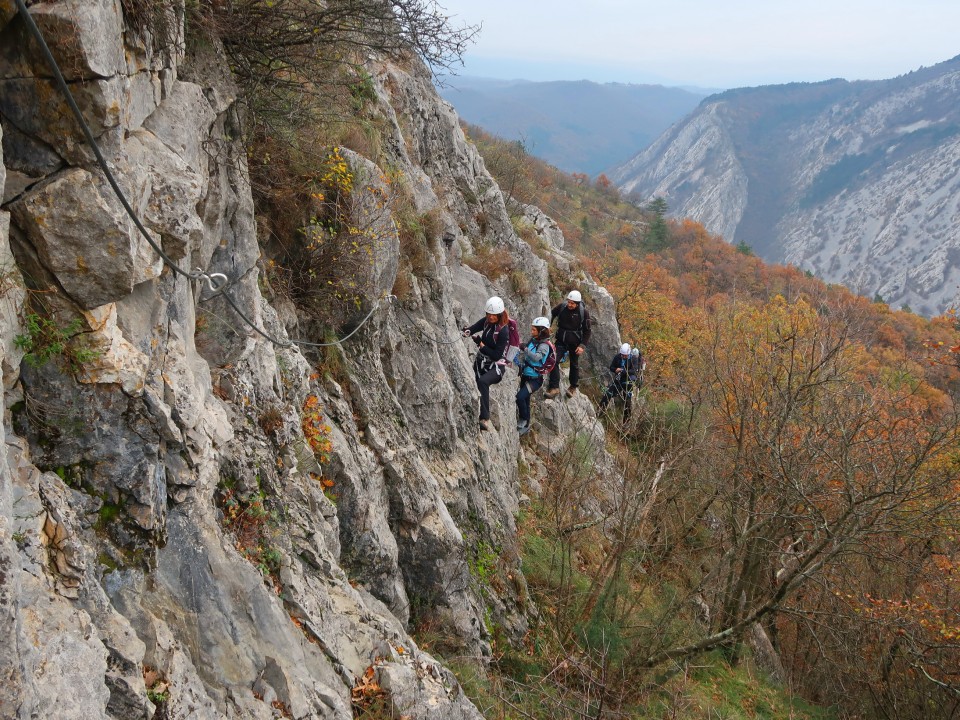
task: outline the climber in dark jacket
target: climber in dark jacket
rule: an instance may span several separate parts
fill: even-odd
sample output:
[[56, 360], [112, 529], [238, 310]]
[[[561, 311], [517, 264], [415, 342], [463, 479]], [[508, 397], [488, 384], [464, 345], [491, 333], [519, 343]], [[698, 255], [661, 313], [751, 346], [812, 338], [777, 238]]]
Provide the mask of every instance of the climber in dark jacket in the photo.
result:
[[[574, 289], [567, 296], [565, 301], [552, 309], [551, 318], [557, 319], [556, 348], [558, 360], [567, 354], [570, 360], [569, 385], [566, 395], [571, 398], [577, 389], [579, 380], [579, 360], [591, 335], [591, 322], [589, 313], [583, 305], [581, 293]], [[550, 372], [547, 397], [554, 397], [559, 394], [560, 368], [558, 362]]]
[[491, 385], [499, 383], [502, 378], [505, 368], [504, 356], [509, 342], [509, 317], [502, 299], [495, 296], [486, 301], [485, 316], [472, 325], [462, 329], [462, 335], [471, 337], [478, 346], [478, 351], [474, 361], [475, 378], [480, 395], [480, 408], [479, 425], [481, 430], [487, 430], [489, 426], [489, 390]]
[[605, 410], [610, 401], [619, 396], [624, 402], [623, 418], [625, 422], [629, 419], [631, 413], [632, 397], [632, 391], [644, 368], [643, 358], [638, 348], [631, 349], [629, 343], [624, 343], [617, 354], [613, 358], [609, 366], [610, 371], [613, 375], [613, 382], [608, 386], [600, 400], [599, 406], [601, 411]]

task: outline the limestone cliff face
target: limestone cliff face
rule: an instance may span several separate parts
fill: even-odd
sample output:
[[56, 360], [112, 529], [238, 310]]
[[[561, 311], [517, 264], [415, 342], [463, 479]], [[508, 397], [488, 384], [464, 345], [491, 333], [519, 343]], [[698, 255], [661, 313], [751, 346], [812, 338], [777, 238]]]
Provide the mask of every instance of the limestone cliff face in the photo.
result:
[[907, 305], [924, 314], [936, 314], [957, 303], [959, 210], [956, 198], [960, 183], [960, 58], [889, 80], [853, 83], [840, 80], [732, 90], [706, 99], [697, 110], [611, 176], [622, 189], [645, 199], [655, 195], [666, 198], [675, 216], [693, 218], [731, 242], [745, 242], [767, 260], [790, 263], [870, 297], [878, 293], [892, 305]]
[[[521, 323], [548, 310], [547, 263], [513, 232], [499, 189], [461, 132], [454, 111], [435, 94], [426, 69], [372, 61], [369, 68], [386, 128], [385, 156], [409, 181], [418, 211], [438, 213], [450, 243], [433, 237], [428, 261], [400, 302], [374, 299], [392, 290], [401, 261], [395, 228], [389, 222], [376, 258], [369, 321], [344, 345], [338, 373], [315, 368], [315, 354], [284, 343], [310, 328], [289, 306], [271, 306], [258, 285], [260, 249], [232, 89], [214, 62], [149, 48], [126, 29], [118, 0], [60, 1], [30, 8], [44, 35], [60, 39], [53, 47], [103, 152], [145, 227], [183, 271], [200, 268], [229, 277], [232, 301], [278, 345], [251, 330], [205, 283], [188, 280], [163, 264], [123, 211], [49, 78], [50, 73], [10, 2], [0, 2], [0, 114], [3, 137], [0, 225], [0, 342], [4, 384], [0, 500], [0, 662], [0, 717], [150, 718], [160, 702], [167, 718], [270, 718], [283, 709], [295, 718], [351, 718], [351, 687], [369, 671], [386, 690], [395, 712], [419, 718], [479, 718], [450, 673], [409, 639], [410, 619], [427, 619], [470, 654], [483, 658], [493, 622], [513, 639], [523, 635], [530, 612], [514, 546], [515, 519], [521, 496], [517, 467], [523, 454], [514, 427], [515, 372], [493, 390], [493, 431], [480, 434], [470, 350], [457, 328], [480, 317], [486, 297], [501, 293]], [[461, 262], [479, 242], [505, 248], [530, 281], [522, 297]], [[544, 407], [539, 447], [546, 452], [575, 427], [602, 433], [586, 400]], [[583, 280], [594, 301], [598, 364], [618, 340], [609, 294]], [[514, 584], [495, 592], [473, 573], [481, 552], [493, 553]], [[331, 442], [328, 454], [313, 452], [303, 428], [315, 428]], [[350, 155], [354, 168], [374, 170], [370, 159]], [[259, 532], [256, 553], [238, 535]]]
[[747, 176], [736, 154], [734, 145], [726, 127], [724, 108], [721, 104], [704, 104], [698, 111], [666, 132], [653, 144], [616, 170], [614, 179], [625, 193], [669, 198], [672, 214], [694, 218], [725, 238], [733, 238], [747, 203]]

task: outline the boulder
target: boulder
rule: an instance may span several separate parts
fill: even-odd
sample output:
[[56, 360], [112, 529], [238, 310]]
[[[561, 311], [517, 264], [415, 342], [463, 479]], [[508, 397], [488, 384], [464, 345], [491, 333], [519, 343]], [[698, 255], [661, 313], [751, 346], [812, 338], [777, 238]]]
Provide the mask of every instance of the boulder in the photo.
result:
[[163, 263], [140, 236], [110, 190], [105, 195], [102, 181], [81, 168], [70, 168], [32, 189], [11, 206], [14, 220], [33, 245], [41, 262], [55, 277], [65, 292], [83, 309], [91, 309], [124, 297], [130, 293], [134, 285], [159, 275]]
[[[30, 8], [31, 15], [50, 48], [67, 81], [86, 80], [111, 77], [125, 72], [126, 68], [123, 41], [123, 19], [119, 0], [59, 0], [59, 2], [38, 4]], [[33, 49], [38, 59], [34, 62], [38, 76], [48, 77], [52, 74], [40, 58], [38, 49]]]

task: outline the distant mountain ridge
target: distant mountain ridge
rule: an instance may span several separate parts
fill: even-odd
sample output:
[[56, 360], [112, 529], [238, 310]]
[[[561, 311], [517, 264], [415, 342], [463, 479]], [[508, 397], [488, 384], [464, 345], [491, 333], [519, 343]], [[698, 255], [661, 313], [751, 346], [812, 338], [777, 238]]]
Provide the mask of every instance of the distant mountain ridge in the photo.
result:
[[610, 175], [621, 190], [643, 200], [664, 196], [674, 216], [694, 218], [732, 242], [745, 242], [768, 261], [789, 262], [868, 296], [878, 294], [893, 305], [906, 305], [925, 314], [936, 314], [960, 302], [960, 57], [889, 80], [851, 82], [840, 80], [729, 90], [708, 98], [691, 114]]
[[521, 80], [501, 80], [471, 77], [450, 77], [440, 89], [441, 96], [453, 105], [463, 119], [507, 140], [522, 140], [530, 153], [568, 172], [583, 172], [593, 176], [621, 163], [632, 153], [646, 146], [665, 130], [695, 108], [707, 93], [653, 85], [575, 81], [536, 82]]

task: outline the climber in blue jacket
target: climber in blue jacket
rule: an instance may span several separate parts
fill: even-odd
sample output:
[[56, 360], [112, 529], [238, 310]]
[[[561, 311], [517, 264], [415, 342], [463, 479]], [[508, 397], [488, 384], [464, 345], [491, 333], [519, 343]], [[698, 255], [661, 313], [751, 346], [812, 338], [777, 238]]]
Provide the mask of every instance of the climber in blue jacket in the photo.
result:
[[521, 436], [530, 431], [530, 398], [543, 385], [544, 377], [549, 375], [556, 362], [556, 351], [550, 340], [550, 320], [546, 317], [536, 317], [531, 324], [531, 338], [519, 355], [520, 373], [520, 386], [515, 398], [518, 411], [518, 431]]

